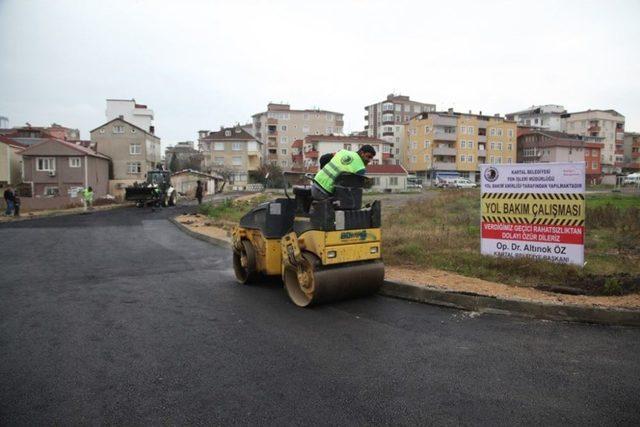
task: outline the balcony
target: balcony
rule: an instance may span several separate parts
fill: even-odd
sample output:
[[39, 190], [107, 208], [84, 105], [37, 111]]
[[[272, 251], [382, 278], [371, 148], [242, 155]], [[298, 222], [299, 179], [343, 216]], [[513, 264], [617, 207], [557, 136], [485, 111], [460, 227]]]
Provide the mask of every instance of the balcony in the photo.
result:
[[479, 149], [477, 153], [477, 156], [480, 157], [485, 157], [486, 159], [487, 152], [486, 154], [486, 150], [481, 150]]
[[317, 159], [319, 154], [317, 150], [310, 150], [305, 152], [304, 156], [311, 159]]
[[338, 126], [343, 127], [344, 125], [344, 121], [342, 120], [336, 120], [335, 122], [335, 126]]
[[394, 119], [383, 119], [382, 124], [385, 125], [394, 125], [395, 123]]
[[364, 116], [364, 120], [366, 121], [369, 121], [369, 115], [368, 114]]
[[301, 164], [303, 161], [303, 155], [301, 154], [293, 154], [291, 155], [292, 159], [292, 162], [295, 164]]
[[268, 118], [267, 120], [267, 124], [270, 125], [277, 125], [278, 122], [277, 119], [272, 118]]
[[267, 159], [271, 161], [272, 160], [278, 160], [278, 156], [276, 152], [271, 152], [267, 154]]
[[487, 140], [486, 135], [478, 135], [478, 142], [485, 142], [486, 144]]
[[433, 155], [452, 156], [456, 156], [457, 152], [455, 148], [447, 147], [434, 147], [433, 150]]
[[433, 135], [433, 139], [435, 140], [450, 141], [456, 141], [456, 133], [454, 132], [449, 132], [435, 131]]
[[456, 163], [454, 162], [444, 162], [434, 161], [432, 164], [432, 168], [435, 170], [444, 170], [442, 171], [449, 170], [456, 170]]
[[632, 154], [631, 152], [631, 157], [634, 159], [639, 159], [640, 157], [640, 152], [633, 152]]
[[435, 126], [445, 126], [456, 127], [457, 125], [457, 118], [455, 117], [448, 117], [444, 116], [434, 115], [434, 119], [433, 124]]
[[277, 148], [278, 144], [277, 145], [277, 140], [274, 138], [269, 138], [268, 140], [267, 147], [272, 148]]
[[394, 136], [394, 132], [383, 132], [382, 135], [385, 136]]
[[624, 132], [617, 132], [616, 135], [616, 140], [619, 141], [623, 141], [624, 139]]
[[382, 153], [382, 159], [385, 160], [392, 159], [394, 157], [392, 153]]
[[587, 131], [591, 133], [598, 133], [602, 130], [601, 129], [599, 126], [595, 125], [594, 126], [590, 126]]

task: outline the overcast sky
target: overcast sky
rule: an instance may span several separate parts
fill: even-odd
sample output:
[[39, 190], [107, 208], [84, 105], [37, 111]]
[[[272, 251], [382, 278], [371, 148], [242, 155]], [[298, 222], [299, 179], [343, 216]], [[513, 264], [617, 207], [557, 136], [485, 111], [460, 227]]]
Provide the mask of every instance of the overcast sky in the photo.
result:
[[345, 132], [364, 128], [364, 106], [381, 100], [389, 93], [401, 93], [419, 101], [435, 103], [439, 109], [505, 114], [536, 104], [562, 104], [570, 111], [613, 108], [626, 116], [626, 130], [640, 132], [640, 1], [319, 1], [186, 1], [0, 0], [0, 114], [10, 118], [10, 126], [58, 123], [80, 129], [82, 138], [89, 139], [89, 131], [105, 122], [105, 98], [133, 98], [154, 110], [156, 131], [165, 146], [183, 140], [197, 140], [197, 131], [248, 121], [253, 113], [264, 111], [268, 102], [287, 102], [297, 109], [317, 107], [345, 113]]

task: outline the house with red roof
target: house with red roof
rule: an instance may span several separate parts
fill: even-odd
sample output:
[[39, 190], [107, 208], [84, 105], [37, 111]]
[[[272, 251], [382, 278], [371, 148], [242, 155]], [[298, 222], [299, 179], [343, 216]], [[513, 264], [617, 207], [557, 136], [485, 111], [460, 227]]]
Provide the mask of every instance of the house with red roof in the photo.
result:
[[57, 202], [47, 204], [47, 208], [63, 207], [79, 201], [77, 193], [79, 189], [91, 186], [94, 192], [94, 198], [100, 198], [108, 193], [110, 158], [82, 145], [58, 139], [50, 138], [24, 149], [21, 153], [23, 160], [23, 182], [31, 186], [31, 194], [33, 199], [52, 198]]
[[366, 176], [373, 180], [372, 191], [389, 191], [393, 192], [404, 191], [407, 187], [407, 181], [408, 173], [404, 167], [398, 164], [369, 164], [366, 168]]

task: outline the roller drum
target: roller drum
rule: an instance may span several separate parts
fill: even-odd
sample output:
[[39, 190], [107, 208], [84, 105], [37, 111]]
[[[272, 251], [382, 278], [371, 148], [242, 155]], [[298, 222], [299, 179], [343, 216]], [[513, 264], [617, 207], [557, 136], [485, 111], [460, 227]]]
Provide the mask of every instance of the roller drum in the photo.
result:
[[380, 261], [372, 261], [344, 264], [336, 266], [320, 266], [309, 257], [306, 269], [312, 269], [313, 284], [305, 289], [299, 285], [295, 270], [286, 270], [285, 275], [285, 285], [290, 298], [296, 305], [304, 307], [316, 304], [324, 303], [371, 295], [377, 292], [383, 283], [384, 275], [384, 264]]

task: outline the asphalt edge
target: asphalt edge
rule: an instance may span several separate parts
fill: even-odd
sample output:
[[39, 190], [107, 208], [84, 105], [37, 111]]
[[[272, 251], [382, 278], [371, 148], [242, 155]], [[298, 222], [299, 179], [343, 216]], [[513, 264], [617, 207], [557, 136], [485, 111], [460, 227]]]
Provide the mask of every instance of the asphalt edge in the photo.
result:
[[[537, 319], [586, 323], [615, 326], [631, 326], [640, 327], [640, 311], [629, 310], [618, 308], [587, 307], [574, 305], [566, 305], [497, 298], [478, 294], [449, 291], [433, 287], [414, 285], [398, 281], [385, 280], [378, 293], [384, 296], [451, 308], [482, 313], [506, 315]], [[202, 234], [191, 230], [174, 218], [168, 218], [171, 222], [188, 235], [211, 244], [228, 248], [232, 247], [230, 242]]]
[[181, 230], [192, 237], [209, 243], [214, 245], [221, 246], [227, 248], [232, 248], [231, 243], [225, 240], [216, 238], [199, 233], [193, 231], [183, 224], [174, 218], [169, 218], [169, 221], [175, 225]]
[[443, 290], [432, 287], [418, 286], [398, 281], [385, 280], [379, 293], [386, 296], [458, 309], [483, 313], [508, 315], [547, 320], [575, 322], [622, 326], [640, 326], [640, 311], [617, 308], [589, 307], [497, 298], [483, 295]]

